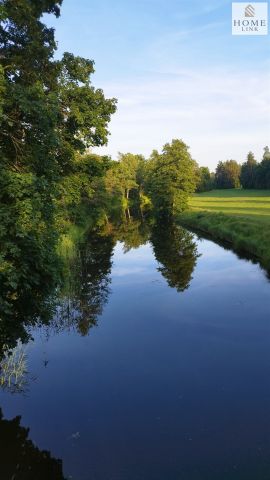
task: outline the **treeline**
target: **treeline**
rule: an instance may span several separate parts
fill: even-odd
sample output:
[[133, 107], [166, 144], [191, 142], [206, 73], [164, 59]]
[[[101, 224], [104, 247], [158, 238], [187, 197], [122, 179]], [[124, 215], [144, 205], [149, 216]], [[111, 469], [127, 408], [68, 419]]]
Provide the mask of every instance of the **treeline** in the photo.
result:
[[106, 176], [105, 182], [108, 190], [113, 198], [118, 198], [118, 202], [124, 207], [137, 203], [140, 207], [152, 208], [153, 212], [158, 215], [164, 215], [169, 216], [187, 209], [188, 198], [195, 190], [198, 178], [198, 164], [192, 159], [187, 146], [182, 140], [175, 139], [170, 143], [165, 144], [161, 152], [154, 150], [149, 159], [145, 159], [142, 155], [136, 155], [129, 153], [119, 155], [118, 161], [113, 162]]
[[269, 148], [267, 145], [264, 149], [263, 157], [261, 161], [257, 162], [252, 152], [248, 153], [246, 161], [242, 165], [233, 160], [228, 160], [224, 162], [219, 162], [216, 169], [215, 173], [211, 173], [207, 167], [201, 167], [199, 170], [199, 180], [196, 191], [199, 192], [208, 191], [215, 188], [220, 189], [242, 188], [247, 189], [270, 189], [270, 153]]
[[175, 139], [170, 143], [165, 144], [161, 152], [154, 150], [147, 160], [143, 155], [128, 153], [120, 153], [117, 159], [113, 161], [110, 157], [89, 153], [76, 156], [71, 172], [60, 180], [58, 184], [58, 196], [56, 200], [56, 215], [58, 228], [62, 230], [66, 228], [70, 222], [78, 221], [81, 214], [94, 217], [100, 221], [106, 217], [113, 217], [126, 211], [129, 216], [129, 209], [133, 207], [140, 210], [151, 209], [155, 215], [165, 215], [169, 217], [186, 209], [188, 205], [188, 198], [195, 190], [198, 179], [198, 165], [192, 158], [186, 145], [182, 140]]
[[150, 209], [157, 215], [171, 216], [186, 209], [188, 204], [188, 198], [195, 190], [198, 179], [198, 165], [192, 158], [186, 145], [182, 140], [175, 139], [170, 143], [165, 144], [161, 152], [154, 150], [147, 160], [143, 155], [128, 153], [120, 153], [117, 159], [113, 160], [109, 157], [88, 153], [77, 156], [73, 166], [73, 170], [60, 181], [58, 198], [56, 203], [57, 223], [60, 229], [64, 229], [69, 223], [78, 220], [78, 216], [82, 215], [85, 210], [87, 215], [95, 215], [95, 220], [110, 217], [126, 212], [128, 217], [130, 208], [135, 208], [140, 211]]

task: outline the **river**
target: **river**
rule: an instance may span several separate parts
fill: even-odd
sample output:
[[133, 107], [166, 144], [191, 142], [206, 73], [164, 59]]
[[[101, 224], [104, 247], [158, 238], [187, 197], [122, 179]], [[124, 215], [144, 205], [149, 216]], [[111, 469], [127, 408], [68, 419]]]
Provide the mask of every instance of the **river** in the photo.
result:
[[109, 235], [90, 235], [81, 247], [80, 266], [71, 279], [69, 292], [62, 293], [53, 321], [48, 325], [37, 324], [28, 328], [32, 337], [26, 345], [19, 345], [14, 352], [14, 363], [19, 363], [18, 379], [4, 379], [0, 395], [0, 404], [3, 416], [0, 422], [1, 461], [0, 480], [60, 479], [89, 480], [258, 480], [270, 478], [270, 286], [266, 273], [260, 267], [211, 241], [202, 239], [180, 227], [173, 226], [130, 235], [119, 233], [117, 242]]

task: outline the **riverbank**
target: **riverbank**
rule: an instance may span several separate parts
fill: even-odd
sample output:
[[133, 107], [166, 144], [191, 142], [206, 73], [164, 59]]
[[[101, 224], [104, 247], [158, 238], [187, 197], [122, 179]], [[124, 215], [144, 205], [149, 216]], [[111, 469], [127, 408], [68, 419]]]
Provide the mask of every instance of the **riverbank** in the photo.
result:
[[244, 252], [257, 258], [263, 267], [270, 271], [270, 190], [245, 190], [237, 189], [235, 190], [215, 190], [194, 195], [190, 202], [190, 210], [182, 214], [178, 219], [181, 224], [190, 228], [211, 236], [214, 239], [230, 243], [235, 251]]

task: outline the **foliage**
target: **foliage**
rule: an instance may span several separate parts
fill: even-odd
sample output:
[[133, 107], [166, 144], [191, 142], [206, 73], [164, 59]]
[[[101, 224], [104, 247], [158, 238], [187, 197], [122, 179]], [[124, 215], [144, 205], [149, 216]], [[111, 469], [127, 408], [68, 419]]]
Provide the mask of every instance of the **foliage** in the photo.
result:
[[243, 188], [248, 189], [255, 188], [256, 186], [256, 181], [257, 163], [255, 159], [253, 152], [249, 152], [247, 157], [247, 161], [246, 162], [242, 164], [240, 177], [240, 181]]
[[174, 140], [170, 143], [165, 144], [161, 154], [154, 150], [147, 165], [146, 192], [150, 196], [155, 212], [159, 215], [169, 216], [186, 209], [188, 205], [188, 198], [190, 194], [194, 192], [196, 185], [196, 175], [197, 167], [196, 163], [191, 157], [187, 147], [183, 141], [179, 140]]
[[198, 170], [198, 180], [196, 188], [196, 192], [203, 192], [212, 190], [214, 185], [212, 184], [214, 183], [210, 171], [208, 167], [200, 167]]
[[215, 178], [215, 183], [217, 188], [240, 188], [240, 178], [241, 166], [234, 160], [228, 160], [224, 162], [219, 162], [216, 169]]
[[270, 153], [269, 148], [267, 145], [264, 149], [263, 157], [260, 163], [256, 161], [252, 152], [249, 152], [247, 158], [246, 162], [243, 163], [241, 167], [241, 172], [240, 179], [242, 187], [246, 189], [270, 189]]
[[69, 53], [64, 53], [62, 60], [57, 64], [59, 72], [58, 79], [58, 105], [59, 109], [58, 132], [58, 137], [61, 147], [60, 153], [61, 165], [61, 174], [72, 171], [76, 152], [84, 153], [88, 147], [101, 146], [107, 143], [108, 133], [108, 125], [111, 116], [116, 110], [116, 99], [105, 99], [102, 89], [95, 89], [90, 82], [90, 77], [94, 72], [94, 62], [90, 60], [75, 56]]
[[256, 173], [256, 178], [255, 182], [256, 184], [256, 188], [266, 189], [270, 189], [270, 152], [268, 147], [267, 146], [264, 148], [264, 152], [262, 160], [257, 166]]
[[123, 207], [127, 207], [130, 196], [133, 192], [132, 198], [139, 198], [143, 183], [143, 167], [145, 160], [143, 156], [129, 153], [123, 154], [120, 153], [117, 161], [113, 162], [106, 178], [106, 186], [111, 195], [118, 197], [120, 203]]
[[108, 210], [109, 198], [105, 183], [105, 176], [112, 162], [109, 157], [89, 153], [87, 154], [77, 154], [74, 161], [72, 171], [59, 182], [59, 190], [57, 200], [57, 225], [59, 230], [62, 231], [69, 227], [70, 223], [78, 223], [83, 209], [88, 210], [88, 216], [92, 218], [99, 217], [102, 210], [105, 212]]
[[[39, 285], [45, 285], [48, 293], [55, 288], [59, 266], [56, 255], [56, 246], [64, 207], [78, 205], [84, 197], [92, 198], [98, 188], [94, 183], [104, 172], [106, 161], [82, 156], [88, 147], [103, 145], [107, 142], [109, 121], [116, 108], [115, 99], [105, 99], [102, 90], [94, 88], [90, 82], [90, 76], [94, 71], [93, 62], [67, 53], [58, 62], [52, 58], [57, 48], [53, 30], [40, 21], [45, 12], [59, 16], [62, 1], [44, 0], [3, 0], [1, 4], [0, 39], [1, 68], [0, 73], [0, 145], [1, 149], [0, 170], [0, 241], [1, 253], [0, 280], [1, 284], [0, 305], [0, 320], [6, 314], [19, 318], [22, 312], [18, 304], [23, 304], [30, 294], [39, 307]], [[24, 302], [19, 302], [19, 297], [24, 298]], [[78, 167], [79, 157], [82, 163]]]

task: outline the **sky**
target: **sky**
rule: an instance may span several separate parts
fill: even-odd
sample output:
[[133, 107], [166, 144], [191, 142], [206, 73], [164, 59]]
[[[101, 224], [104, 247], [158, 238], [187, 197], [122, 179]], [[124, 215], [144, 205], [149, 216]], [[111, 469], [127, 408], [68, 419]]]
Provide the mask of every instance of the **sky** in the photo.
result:
[[270, 36], [232, 36], [231, 31], [231, 2], [227, 0], [78, 0], [63, 0], [60, 19], [45, 16], [46, 23], [55, 27], [55, 33], [58, 44], [58, 55], [66, 51], [94, 60], [96, 71], [92, 78], [93, 85], [104, 90], [106, 97], [116, 97], [118, 101], [117, 113], [113, 115], [109, 128], [111, 133], [107, 146], [96, 149], [97, 153], [110, 155], [116, 159], [118, 152], [139, 153], [148, 157], [153, 149], [161, 150], [163, 145], [175, 138], [180, 138], [189, 146], [192, 157], [201, 165], [209, 166], [213, 171], [219, 160], [234, 159], [242, 163], [251, 149], [259, 161], [262, 157], [263, 147], [270, 143]]

